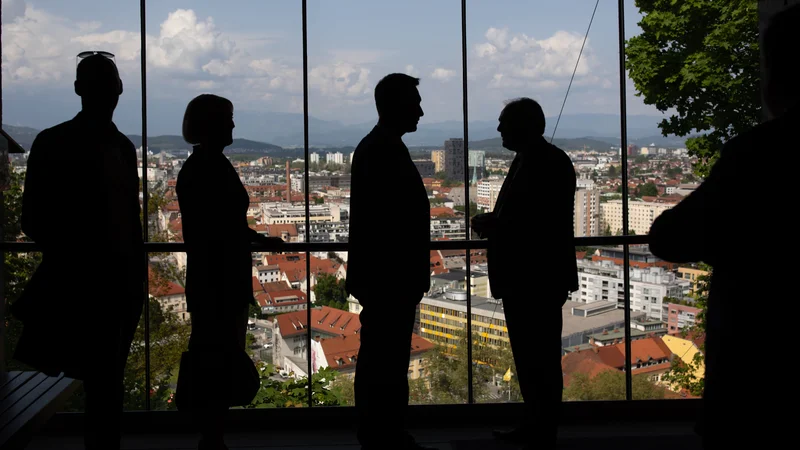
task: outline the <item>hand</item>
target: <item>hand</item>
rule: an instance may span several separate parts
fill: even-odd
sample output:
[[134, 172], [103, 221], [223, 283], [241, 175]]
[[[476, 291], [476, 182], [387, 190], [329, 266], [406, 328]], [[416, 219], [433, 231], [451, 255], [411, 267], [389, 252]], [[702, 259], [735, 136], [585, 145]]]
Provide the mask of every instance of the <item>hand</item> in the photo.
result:
[[285, 243], [280, 237], [266, 236], [259, 234], [256, 239], [255, 243], [263, 245], [272, 246], [281, 246]]
[[493, 227], [495, 218], [493, 213], [486, 213], [482, 214], [479, 214], [473, 217], [471, 221], [472, 226], [476, 233], [482, 238], [486, 237], [489, 233]]

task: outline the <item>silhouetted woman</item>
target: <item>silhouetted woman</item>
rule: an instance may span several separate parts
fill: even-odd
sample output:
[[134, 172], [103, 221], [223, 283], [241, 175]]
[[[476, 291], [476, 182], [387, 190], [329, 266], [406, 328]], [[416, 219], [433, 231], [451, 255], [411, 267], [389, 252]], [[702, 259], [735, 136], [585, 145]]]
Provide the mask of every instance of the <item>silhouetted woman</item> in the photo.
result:
[[223, 438], [225, 415], [229, 407], [227, 389], [231, 381], [227, 374], [226, 357], [244, 351], [245, 346], [248, 306], [254, 303], [251, 276], [252, 259], [249, 245], [253, 242], [278, 243], [282, 240], [268, 238], [249, 228], [247, 221], [249, 197], [235, 169], [223, 154], [223, 149], [232, 143], [233, 119], [233, 105], [228, 99], [203, 93], [188, 104], [183, 121], [183, 138], [195, 147], [179, 173], [176, 188], [182, 219], [183, 235], [187, 251], [186, 293], [188, 310], [191, 314], [192, 332], [189, 343], [189, 352], [193, 355], [191, 400], [193, 419], [202, 435], [199, 449], [226, 449]]

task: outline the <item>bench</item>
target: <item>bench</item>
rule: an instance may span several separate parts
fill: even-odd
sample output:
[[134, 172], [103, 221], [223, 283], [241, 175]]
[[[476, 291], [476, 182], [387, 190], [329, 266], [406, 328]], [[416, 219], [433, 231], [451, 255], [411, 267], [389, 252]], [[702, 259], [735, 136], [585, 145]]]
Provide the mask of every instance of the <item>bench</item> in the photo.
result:
[[79, 385], [79, 381], [61, 376], [51, 377], [35, 371], [14, 371], [0, 374], [0, 449], [22, 449], [27, 445], [36, 433], [66, 401]]

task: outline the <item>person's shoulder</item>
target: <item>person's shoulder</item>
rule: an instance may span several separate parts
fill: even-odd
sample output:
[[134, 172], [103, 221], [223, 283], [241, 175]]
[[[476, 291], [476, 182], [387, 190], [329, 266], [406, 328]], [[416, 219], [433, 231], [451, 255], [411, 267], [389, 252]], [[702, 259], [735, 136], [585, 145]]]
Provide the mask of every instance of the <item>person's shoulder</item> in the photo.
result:
[[76, 130], [74, 119], [70, 119], [48, 128], [41, 130], [34, 139], [34, 142], [40, 144], [48, 144], [52, 141], [57, 141], [68, 135], [74, 134]]
[[800, 124], [800, 114], [795, 113], [788, 113], [778, 118], [767, 121], [759, 124], [749, 130], [739, 134], [728, 141], [724, 146], [722, 152], [722, 156], [730, 157], [760, 149], [764, 147], [770, 147], [788, 145], [793, 145], [796, 140], [797, 129]]

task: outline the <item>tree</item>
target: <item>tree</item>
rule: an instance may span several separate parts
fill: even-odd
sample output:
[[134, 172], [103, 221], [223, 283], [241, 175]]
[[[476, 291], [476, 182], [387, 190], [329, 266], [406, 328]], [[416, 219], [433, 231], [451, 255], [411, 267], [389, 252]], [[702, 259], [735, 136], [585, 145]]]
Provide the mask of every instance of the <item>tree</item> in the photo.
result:
[[[417, 403], [452, 404], [466, 403], [468, 399], [468, 381], [469, 371], [473, 370], [473, 397], [476, 402], [491, 400], [489, 386], [497, 376], [502, 376], [510, 367], [513, 374], [516, 370], [510, 349], [506, 347], [496, 348], [482, 344], [477, 333], [473, 333], [473, 364], [468, 363], [466, 331], [453, 333], [457, 343], [455, 349], [439, 343], [425, 355], [426, 372], [424, 378], [410, 384], [410, 398]], [[512, 401], [521, 399], [517, 378], [513, 376], [510, 385]], [[502, 397], [508, 399], [508, 393]]]
[[638, 164], [643, 164], [648, 162], [648, 159], [646, 155], [637, 155], [634, 160], [635, 163]]
[[[610, 369], [601, 372], [590, 378], [588, 374], [579, 372], [572, 375], [568, 386], [563, 390], [563, 399], [569, 401], [625, 400], [626, 400], [626, 387], [625, 372]], [[646, 375], [634, 375], [632, 379], [632, 398], [638, 400], [661, 399], [665, 397], [666, 389], [651, 382]]]
[[[6, 315], [3, 333], [3, 342], [8, 370], [23, 370], [27, 368], [11, 358], [22, 331], [22, 323], [10, 314], [9, 306], [17, 300], [24, 290], [25, 286], [33, 274], [41, 259], [41, 253], [23, 253], [5, 252], [3, 281], [5, 297], [4, 299]], [[9, 187], [3, 194], [5, 221], [3, 228], [3, 240], [8, 241], [28, 241], [29, 239], [22, 233], [21, 226], [22, 198], [22, 190], [25, 174], [9, 170]]]
[[618, 175], [616, 166], [611, 165], [608, 170], [606, 175], [607, 175], [608, 178], [616, 178]]
[[445, 180], [447, 177], [445, 172], [436, 172], [434, 176], [435, 179], [441, 180]]
[[253, 354], [253, 347], [255, 346], [256, 342], [256, 338], [254, 334], [248, 332], [246, 335], [246, 342], [245, 347], [246, 353], [250, 356], [254, 355]]
[[[474, 202], [470, 201], [470, 212], [469, 217], [471, 218], [478, 214], [478, 205]], [[465, 205], [459, 205], [454, 207], [455, 210], [464, 213], [465, 209]]]
[[612, 231], [609, 224], [606, 224], [606, 225], [602, 233], [603, 236], [612, 236]]
[[662, 112], [674, 110], [674, 114], [658, 123], [663, 135], [686, 136], [695, 132], [704, 133], [686, 140], [689, 155], [699, 158], [693, 167], [698, 176], [706, 177], [726, 141], [756, 125], [761, 117], [760, 74], [757, 2], [750, 0], [685, 0], [678, 2], [671, 0], [636, 0], [636, 5], [643, 17], [638, 24], [644, 32], [626, 41], [627, 68], [639, 96], [643, 97], [645, 104], [653, 105]]
[[637, 187], [636, 197], [642, 197], [646, 196], [657, 197], [658, 195], [658, 188], [653, 182], [649, 182], [638, 186]]
[[317, 197], [314, 199], [314, 203], [318, 205], [320, 204], [324, 204], [324, 198], [322, 197]]
[[[261, 384], [260, 388], [251, 404], [244, 407], [246, 409], [292, 407], [306, 407], [309, 403], [309, 381], [307, 377], [297, 379], [293, 378], [284, 381], [280, 381], [273, 378], [277, 373], [273, 365], [257, 361], [256, 366], [260, 374]], [[340, 375], [332, 369], [326, 367], [313, 374], [311, 378], [311, 400], [313, 406], [342, 406], [346, 405], [339, 397], [336, 389], [337, 379]]]
[[324, 273], [317, 275], [317, 282], [314, 287], [315, 299], [315, 304], [322, 306], [329, 306], [333, 308], [344, 310], [348, 310], [347, 301], [347, 294], [345, 288], [345, 282], [338, 280], [335, 276]]

